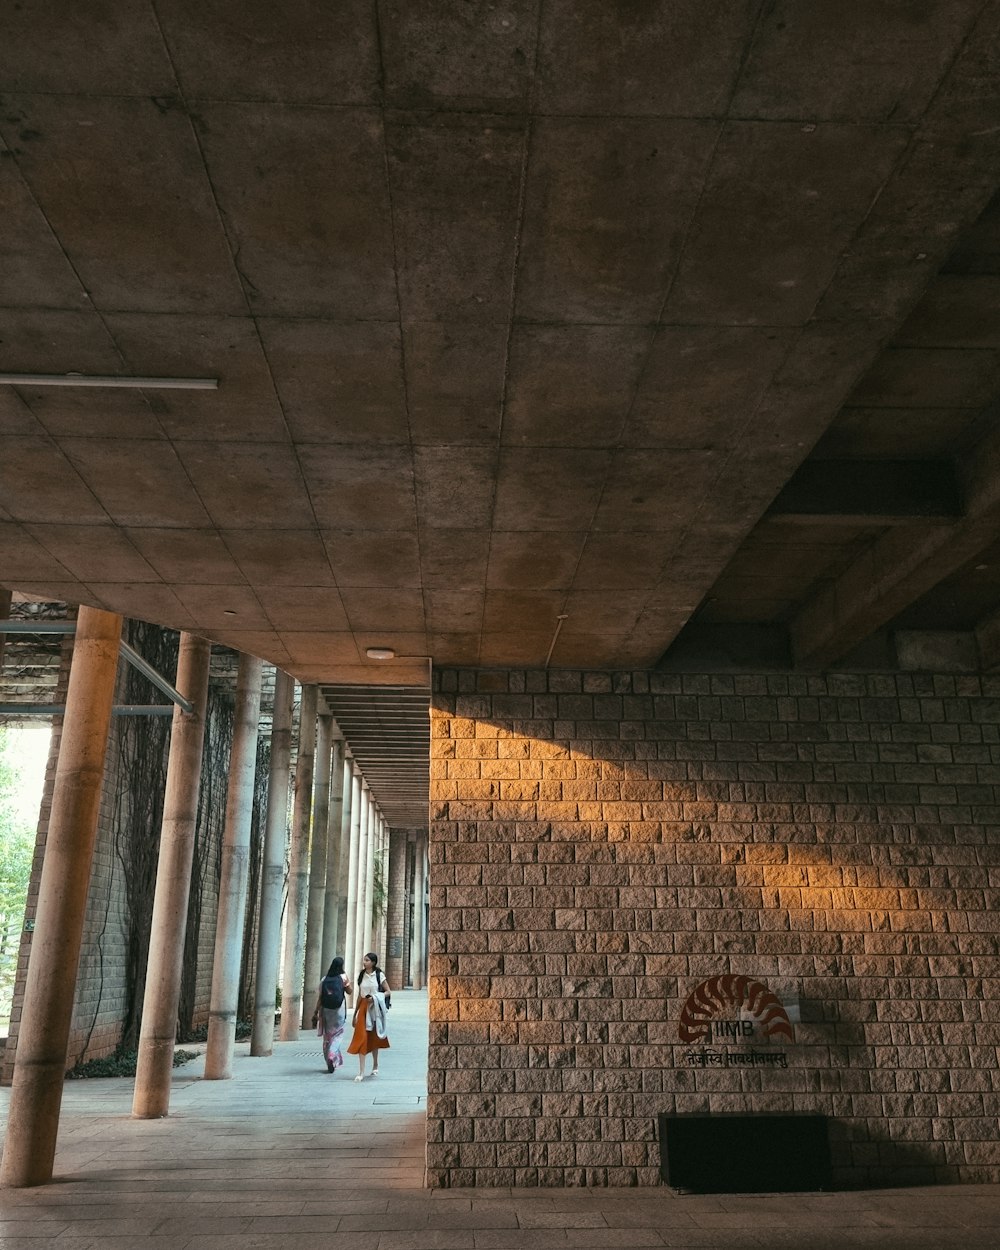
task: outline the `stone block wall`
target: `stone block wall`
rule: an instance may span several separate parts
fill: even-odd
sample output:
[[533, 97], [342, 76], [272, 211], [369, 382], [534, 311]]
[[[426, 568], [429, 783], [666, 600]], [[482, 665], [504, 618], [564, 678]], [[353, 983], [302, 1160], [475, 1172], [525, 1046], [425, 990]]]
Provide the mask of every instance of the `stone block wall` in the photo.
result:
[[[429, 1180], [432, 1185], [658, 1185], [656, 1118], [659, 1112], [810, 1111], [829, 1116], [835, 1186], [1000, 1180], [1000, 678], [950, 675], [734, 675], [445, 670], [436, 673], [431, 736]], [[738, 1010], [737, 976], [761, 984], [791, 1022], [793, 1036], [766, 1036], [763, 1010]], [[681, 1028], [706, 1019], [709, 1034], [693, 1041]], [[712, 983], [692, 1017], [689, 996], [705, 981]]]

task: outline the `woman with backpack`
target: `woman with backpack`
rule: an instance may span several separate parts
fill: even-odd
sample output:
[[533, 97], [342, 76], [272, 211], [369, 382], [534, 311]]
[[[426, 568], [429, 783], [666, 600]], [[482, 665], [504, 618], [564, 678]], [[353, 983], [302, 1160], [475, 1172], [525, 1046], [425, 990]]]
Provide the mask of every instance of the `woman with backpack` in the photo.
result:
[[379, 966], [377, 953], [370, 952], [364, 956], [362, 968], [357, 977], [358, 996], [355, 1005], [352, 1023], [354, 1030], [348, 1052], [359, 1056], [359, 1074], [354, 1078], [356, 1082], [363, 1081], [365, 1073], [365, 1055], [371, 1053], [373, 1060], [371, 1076], [375, 1078], [378, 1074], [379, 1049], [389, 1047], [386, 1024], [387, 1010], [391, 1004], [389, 987]]
[[344, 971], [344, 957], [337, 956], [332, 960], [326, 975], [320, 983], [316, 1005], [312, 1019], [323, 1039], [322, 1048], [328, 1074], [332, 1073], [344, 1063], [341, 1044], [346, 1022], [346, 1007], [345, 996], [353, 994], [353, 987]]

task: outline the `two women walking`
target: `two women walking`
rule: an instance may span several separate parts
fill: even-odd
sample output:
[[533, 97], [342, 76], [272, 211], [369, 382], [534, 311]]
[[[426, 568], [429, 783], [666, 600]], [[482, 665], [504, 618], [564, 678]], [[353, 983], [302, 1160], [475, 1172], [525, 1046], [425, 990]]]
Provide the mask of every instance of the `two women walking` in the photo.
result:
[[[354, 1078], [357, 1083], [365, 1077], [365, 1055], [372, 1055], [371, 1077], [377, 1076], [379, 1051], [390, 1046], [387, 1034], [387, 1012], [391, 1004], [391, 992], [378, 961], [378, 954], [370, 951], [365, 957], [357, 978], [357, 993], [352, 1020], [353, 1033], [347, 1052], [359, 1056], [359, 1074]], [[312, 1021], [323, 1037], [322, 1050], [327, 1072], [332, 1073], [344, 1063], [341, 1045], [346, 1023], [346, 997], [354, 995], [354, 989], [344, 971], [344, 958], [335, 957], [319, 987]]]

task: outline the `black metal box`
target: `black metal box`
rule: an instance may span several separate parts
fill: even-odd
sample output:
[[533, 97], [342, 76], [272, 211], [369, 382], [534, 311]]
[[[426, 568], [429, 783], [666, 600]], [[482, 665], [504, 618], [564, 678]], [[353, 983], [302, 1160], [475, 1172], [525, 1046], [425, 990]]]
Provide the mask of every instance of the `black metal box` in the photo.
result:
[[797, 1192], [830, 1188], [830, 1160], [826, 1116], [806, 1113], [707, 1113], [679, 1114], [663, 1113], [658, 1116], [662, 1180], [673, 1188], [701, 1193]]

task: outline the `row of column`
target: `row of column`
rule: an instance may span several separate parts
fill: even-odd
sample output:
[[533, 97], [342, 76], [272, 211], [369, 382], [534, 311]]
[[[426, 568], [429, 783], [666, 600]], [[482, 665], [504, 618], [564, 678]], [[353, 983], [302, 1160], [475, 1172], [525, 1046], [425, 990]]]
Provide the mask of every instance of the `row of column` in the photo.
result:
[[[272, 1054], [276, 981], [283, 966], [280, 1040], [295, 1040], [312, 1011], [314, 992], [331, 958], [341, 953], [353, 978], [367, 950], [385, 953], [387, 906], [376, 911], [377, 888], [384, 904], [389, 882], [389, 828], [327, 715], [317, 716], [318, 688], [303, 686], [289, 853], [284, 961], [280, 952], [294, 681], [280, 670], [276, 673], [268, 798], [263, 845], [251, 1055]], [[51, 1178], [86, 900], [96, 832], [122, 622], [118, 615], [80, 608], [17, 1050], [0, 1186], [19, 1187], [41, 1184]], [[174, 709], [133, 1108], [136, 1118], [158, 1118], [168, 1113], [207, 704], [210, 643], [182, 633], [176, 685], [193, 710]], [[262, 672], [261, 661], [241, 655], [237, 683], [205, 1068], [206, 1080], [231, 1077], [247, 889]]]

